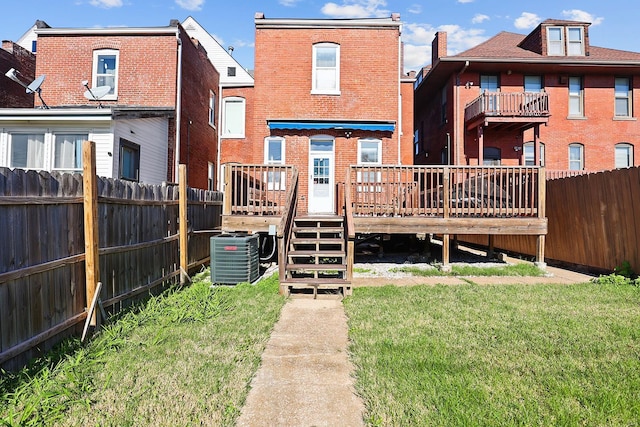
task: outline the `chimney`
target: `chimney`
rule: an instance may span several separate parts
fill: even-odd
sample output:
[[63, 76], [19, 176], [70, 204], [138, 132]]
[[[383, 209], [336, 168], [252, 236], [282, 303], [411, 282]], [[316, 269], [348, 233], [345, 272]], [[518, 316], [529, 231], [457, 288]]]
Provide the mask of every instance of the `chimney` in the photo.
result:
[[447, 33], [439, 31], [435, 35], [434, 39], [432, 43], [432, 66], [441, 58], [447, 56]]

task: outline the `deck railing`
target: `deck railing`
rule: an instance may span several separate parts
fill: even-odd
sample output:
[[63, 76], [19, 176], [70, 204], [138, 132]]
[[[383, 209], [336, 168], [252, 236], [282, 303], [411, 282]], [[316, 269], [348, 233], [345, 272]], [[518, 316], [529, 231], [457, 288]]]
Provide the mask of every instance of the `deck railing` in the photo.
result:
[[489, 116], [508, 117], [539, 117], [549, 115], [549, 109], [548, 94], [543, 92], [541, 93], [519, 92], [512, 93], [508, 92], [485, 92], [465, 106], [465, 121], [471, 120], [481, 115]]
[[268, 215], [279, 216], [285, 213], [288, 192], [288, 188], [293, 182], [294, 167], [289, 165], [259, 165], [233, 164], [225, 164], [224, 215]]
[[543, 169], [536, 167], [522, 167], [456, 166], [440, 167], [406, 166], [351, 166], [349, 172], [345, 191], [351, 200], [353, 216], [425, 216], [448, 217], [533, 217], [538, 216], [541, 191], [540, 185], [544, 186], [544, 179], [540, 179]]

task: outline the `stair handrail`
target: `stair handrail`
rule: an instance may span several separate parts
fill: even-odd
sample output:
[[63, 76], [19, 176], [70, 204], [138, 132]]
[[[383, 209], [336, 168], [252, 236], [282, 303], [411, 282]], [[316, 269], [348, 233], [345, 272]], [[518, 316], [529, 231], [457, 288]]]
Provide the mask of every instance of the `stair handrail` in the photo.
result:
[[349, 282], [352, 280], [354, 259], [355, 255], [355, 228], [353, 218], [353, 210], [352, 193], [353, 189], [352, 185], [351, 176], [352, 168], [347, 168], [344, 196], [345, 228], [346, 240], [347, 238], [346, 247], [347, 269], [346, 274], [346, 278]]
[[293, 168], [290, 184], [287, 191], [284, 213], [277, 228], [276, 236], [279, 243], [280, 249], [278, 258], [279, 276], [281, 283], [285, 278], [285, 270], [293, 221], [297, 210], [298, 169], [294, 167]]

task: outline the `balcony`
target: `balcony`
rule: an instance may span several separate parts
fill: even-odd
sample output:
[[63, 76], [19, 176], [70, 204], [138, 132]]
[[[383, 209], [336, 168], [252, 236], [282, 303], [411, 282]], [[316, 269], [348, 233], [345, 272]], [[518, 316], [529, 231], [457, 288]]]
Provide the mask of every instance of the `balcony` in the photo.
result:
[[492, 126], [501, 130], [524, 130], [540, 123], [547, 123], [549, 116], [549, 98], [547, 93], [513, 92], [485, 92], [465, 106], [465, 122], [468, 130], [478, 126]]

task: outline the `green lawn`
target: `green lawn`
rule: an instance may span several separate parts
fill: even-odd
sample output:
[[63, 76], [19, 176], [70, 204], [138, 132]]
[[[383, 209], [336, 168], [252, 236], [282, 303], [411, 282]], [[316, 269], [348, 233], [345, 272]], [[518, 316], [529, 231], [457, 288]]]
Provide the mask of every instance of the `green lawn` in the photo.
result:
[[148, 302], [142, 310], [129, 313], [110, 325], [89, 344], [82, 346], [76, 341], [69, 342], [32, 367], [16, 375], [3, 374], [0, 383], [0, 425], [139, 426], [183, 426], [187, 425], [226, 426], [234, 425], [248, 392], [250, 380], [258, 368], [261, 355], [284, 301], [278, 294], [278, 277], [272, 277], [257, 284], [211, 288], [208, 275], [203, 274], [190, 286], [178, 292], [169, 292]]
[[352, 360], [356, 366], [357, 389], [363, 398], [367, 409], [366, 422], [370, 425], [399, 426], [477, 426], [590, 425], [595, 426], [640, 425], [640, 288], [631, 286], [598, 285], [590, 283], [577, 285], [540, 285], [480, 286], [476, 285], [356, 288], [353, 296], [344, 301], [349, 321]]

